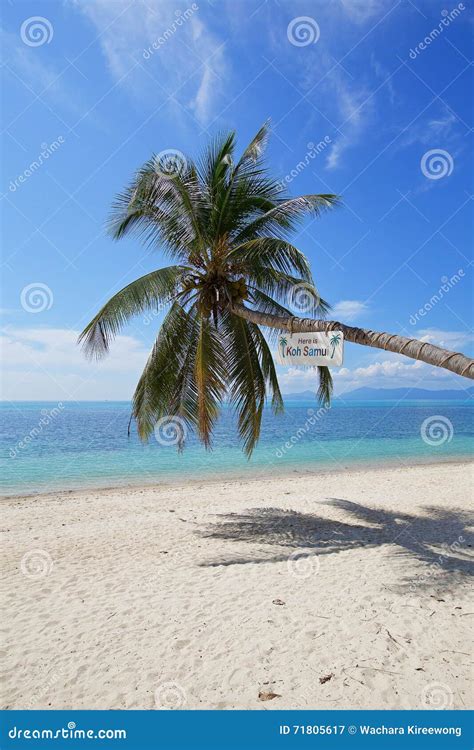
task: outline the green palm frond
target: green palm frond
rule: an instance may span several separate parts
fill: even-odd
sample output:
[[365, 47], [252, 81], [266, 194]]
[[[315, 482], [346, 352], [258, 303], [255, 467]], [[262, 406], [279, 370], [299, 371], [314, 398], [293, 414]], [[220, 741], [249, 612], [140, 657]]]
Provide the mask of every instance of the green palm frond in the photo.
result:
[[291, 244], [283, 240], [271, 237], [259, 237], [233, 247], [228, 256], [229, 261], [243, 264], [250, 269], [254, 265], [265, 266], [285, 273], [297, 275], [307, 281], [312, 282], [312, 276], [309, 264], [303, 253]]
[[[285, 317], [291, 317], [293, 314], [287, 307], [280, 303], [274, 298], [259, 289], [249, 286], [249, 305], [262, 312]], [[271, 345], [274, 344], [281, 334], [279, 330], [275, 328], [266, 328], [266, 335]]]
[[319, 385], [317, 393], [318, 401], [326, 407], [330, 405], [333, 389], [333, 380], [329, 368], [324, 366], [318, 366], [317, 368], [319, 379]]
[[256, 344], [255, 336], [250, 323], [234, 315], [226, 313], [222, 319], [222, 325], [227, 338], [226, 357], [228, 370], [230, 402], [237, 414], [239, 434], [243, 444], [243, 449], [249, 458], [260, 435], [261, 421], [265, 400], [266, 391], [265, 386], [265, 377], [262, 371], [259, 358], [259, 350]]
[[[133, 398], [133, 415], [136, 421], [140, 437], [145, 441], [149, 438], [159, 420], [176, 417], [188, 427], [192, 428], [198, 425], [198, 402], [194, 368], [198, 329], [197, 321], [194, 315], [186, 311], [175, 301], [164, 320], [157, 338], [136, 388]], [[177, 443], [179, 448], [183, 446], [185, 436], [181, 435]]]
[[174, 294], [178, 291], [180, 282], [188, 269], [182, 266], [171, 266], [154, 271], [132, 282], [112, 297], [102, 308], [79, 336], [79, 340], [88, 356], [100, 358], [108, 351], [110, 343], [128, 321], [134, 316], [149, 310], [156, 310], [157, 307], [169, 305]]
[[256, 324], [248, 323], [252, 331], [259, 355], [262, 372], [266, 382], [267, 388], [271, 395], [271, 400], [272, 408], [275, 414], [283, 412], [284, 408], [283, 400], [279, 386], [278, 379], [272, 355], [267, 342], [264, 336]]
[[226, 393], [226, 353], [218, 330], [206, 319], [201, 317], [199, 321], [199, 328], [195, 364], [195, 378], [197, 390], [198, 412], [198, 419], [197, 426], [199, 435], [206, 448], [210, 448], [212, 430], [219, 414], [220, 405]]
[[233, 167], [225, 173], [226, 179], [221, 182], [221, 190], [217, 193], [215, 203], [215, 225], [217, 234], [225, 234], [244, 224], [246, 217], [255, 215], [255, 211], [269, 210], [272, 205], [272, 199], [277, 199], [279, 186], [274, 180], [266, 178], [266, 174], [261, 161], [268, 137], [269, 127], [269, 121], [266, 122], [248, 145], [237, 164], [233, 166], [233, 151], [224, 158]]
[[[249, 302], [257, 309], [261, 310], [262, 312], [290, 317], [292, 313], [289, 309], [256, 287], [249, 287]], [[279, 335], [278, 331], [274, 329], [274, 334]], [[273, 332], [269, 331], [270, 335]]]
[[248, 164], [253, 165], [257, 163], [262, 156], [268, 141], [270, 126], [270, 120], [268, 119], [259, 130], [243, 152], [242, 156], [237, 165], [237, 170], [243, 168]]
[[157, 169], [155, 156], [141, 168], [128, 188], [116, 197], [109, 223], [109, 230], [114, 239], [119, 239], [128, 234], [132, 233], [150, 247], [163, 247], [168, 253], [181, 259], [188, 257], [190, 248], [205, 237], [207, 216], [201, 188], [193, 165], [188, 165], [183, 175], [179, 173], [170, 177], [163, 174]]
[[298, 294], [302, 289], [304, 296], [304, 313], [306, 317], [317, 316], [324, 319], [331, 308], [330, 304], [320, 296], [316, 287], [312, 282], [264, 267], [257, 270], [253, 268], [247, 271], [247, 276], [250, 288], [255, 288], [271, 298], [281, 306], [286, 308], [289, 315], [296, 314], [290, 310], [298, 298]]
[[285, 238], [305, 216], [311, 215], [316, 217], [329, 208], [337, 206], [339, 202], [338, 196], [326, 194], [320, 195], [312, 194], [281, 201], [248, 224], [232, 238], [235, 244], [242, 243], [250, 239], [266, 235], [273, 235], [278, 238]]

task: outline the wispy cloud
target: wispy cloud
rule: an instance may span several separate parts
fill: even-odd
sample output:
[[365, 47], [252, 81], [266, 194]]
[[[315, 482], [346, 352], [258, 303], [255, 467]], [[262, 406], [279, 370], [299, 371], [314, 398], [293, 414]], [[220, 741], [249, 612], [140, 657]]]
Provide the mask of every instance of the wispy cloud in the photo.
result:
[[394, 77], [387, 68], [386, 68], [378, 61], [373, 52], [370, 59], [371, 66], [377, 78], [381, 79], [385, 83], [381, 90], [385, 90], [388, 96], [389, 101], [391, 105], [394, 105], [396, 99], [394, 83]]
[[136, 0], [132, 3], [127, 0], [69, 0], [94, 26], [99, 36], [99, 42], [109, 70], [113, 78], [144, 106], [150, 101], [154, 107], [167, 94], [189, 111], [204, 126], [214, 115], [217, 101], [222, 92], [222, 82], [228, 70], [223, 41], [212, 31], [204, 18], [204, 12], [198, 3], [188, 2], [187, 6], [177, 11], [175, 5], [167, 0]]
[[421, 120], [404, 132], [400, 142], [399, 147], [406, 147], [417, 143], [427, 146], [440, 146], [441, 144], [445, 147], [454, 142], [459, 137], [458, 121], [455, 115], [447, 107], [442, 107], [436, 115]]
[[321, 109], [320, 99], [324, 100], [323, 108], [325, 117], [329, 122], [326, 126], [330, 131], [333, 124], [335, 132], [331, 133], [332, 145], [325, 151], [326, 157], [326, 168], [331, 169], [341, 166], [341, 157], [350, 148], [360, 143], [365, 132], [372, 122], [374, 115], [374, 101], [372, 97], [370, 88], [363, 82], [359, 81], [355, 82], [348, 73], [335, 65], [333, 56], [326, 52], [320, 51], [317, 56], [309, 55], [304, 66], [302, 76], [302, 86], [308, 90], [308, 99], [317, 101]]
[[341, 8], [349, 17], [353, 22], [360, 24], [364, 24], [381, 16], [393, 7], [393, 0], [340, 0]]
[[368, 100], [368, 93], [366, 89], [349, 84], [338, 71], [332, 71], [330, 78], [330, 84], [336, 96], [340, 120], [337, 124], [342, 133], [331, 147], [326, 162], [327, 169], [333, 169], [340, 166], [341, 158], [345, 151], [360, 141], [371, 120], [372, 112], [372, 102]]
[[[355, 64], [352, 52], [371, 32], [371, 28], [386, 22], [395, 6], [388, 0], [335, 0], [331, 3], [319, 3], [309, 9], [308, 4], [294, 0], [290, 10], [295, 17], [300, 13], [318, 24], [320, 32], [317, 43], [305, 45], [303, 51], [291, 44], [282, 47], [281, 37], [269, 31], [270, 38], [279, 67], [285, 66], [288, 80], [298, 80], [300, 88], [306, 91], [307, 101], [315, 104], [315, 113], [310, 116], [319, 121], [318, 115], [322, 115], [324, 128], [331, 134], [332, 146], [325, 151], [326, 168], [330, 170], [345, 166], [343, 158], [349, 150], [363, 143], [363, 139], [375, 122], [381, 95], [393, 103], [395, 96], [390, 74], [374, 57], [371, 63], [365, 59], [354, 76]], [[285, 19], [291, 17], [286, 7]]]

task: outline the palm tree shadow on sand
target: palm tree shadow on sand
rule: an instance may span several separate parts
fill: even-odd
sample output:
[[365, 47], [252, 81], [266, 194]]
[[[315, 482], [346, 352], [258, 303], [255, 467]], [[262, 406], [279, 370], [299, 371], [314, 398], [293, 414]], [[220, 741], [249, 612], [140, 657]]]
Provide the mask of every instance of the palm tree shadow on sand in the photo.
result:
[[[227, 540], [231, 542], [246, 542], [254, 546], [247, 556], [227, 557], [203, 563], [205, 567], [211, 566], [284, 562], [296, 551], [303, 557], [330, 555], [356, 549], [386, 548], [385, 553], [412, 559], [427, 566], [427, 571], [416, 569], [417, 585], [427, 589], [464, 582], [474, 571], [474, 561], [470, 553], [473, 541], [472, 528], [474, 516], [464, 510], [450, 510], [433, 506], [426, 507], [423, 516], [371, 508], [349, 500], [330, 498], [324, 503], [345, 512], [349, 520], [342, 522], [312, 514], [277, 508], [251, 508], [242, 513], [219, 514], [218, 521], [208, 525], [200, 534], [205, 538]], [[406, 587], [413, 586], [413, 576], [399, 584]]]

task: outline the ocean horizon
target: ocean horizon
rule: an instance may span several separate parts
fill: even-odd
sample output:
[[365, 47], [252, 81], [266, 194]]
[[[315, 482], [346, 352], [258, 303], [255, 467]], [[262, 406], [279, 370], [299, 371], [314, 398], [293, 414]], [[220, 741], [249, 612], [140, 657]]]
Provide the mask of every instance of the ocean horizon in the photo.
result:
[[147, 444], [140, 443], [133, 423], [129, 437], [130, 403], [126, 401], [41, 402], [35, 401], [1, 402], [2, 435], [0, 441], [1, 495], [22, 495], [87, 488], [182, 483], [194, 480], [232, 478], [300, 471], [341, 471], [347, 468], [464, 460], [472, 456], [474, 445], [473, 402], [467, 399], [454, 400], [352, 401], [346, 404], [336, 398], [329, 409], [319, 406], [315, 400], [285, 401], [285, 414], [274, 416], [268, 406], [264, 411], [260, 441], [249, 461], [239, 448], [235, 420], [230, 408], [225, 407], [216, 428], [212, 451], [206, 452], [193, 434], [188, 434], [185, 450], [179, 454], [176, 445], [176, 424], [163, 420]]

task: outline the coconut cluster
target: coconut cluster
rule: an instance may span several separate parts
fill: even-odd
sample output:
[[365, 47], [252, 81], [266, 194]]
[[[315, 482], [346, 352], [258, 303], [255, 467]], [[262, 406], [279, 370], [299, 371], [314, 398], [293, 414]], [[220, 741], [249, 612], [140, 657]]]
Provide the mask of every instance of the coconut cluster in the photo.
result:
[[208, 316], [213, 312], [217, 312], [217, 309], [223, 309], [229, 302], [234, 303], [240, 303], [246, 299], [248, 295], [248, 289], [244, 276], [233, 280], [222, 279], [217, 277], [212, 278], [200, 277], [194, 275], [187, 278], [183, 286], [186, 291], [191, 292], [197, 292], [198, 296], [198, 303], [201, 314]]
[[229, 283], [228, 288], [232, 301], [233, 302], [242, 302], [247, 296], [248, 292], [248, 288], [245, 279], [242, 277], [238, 279]]

